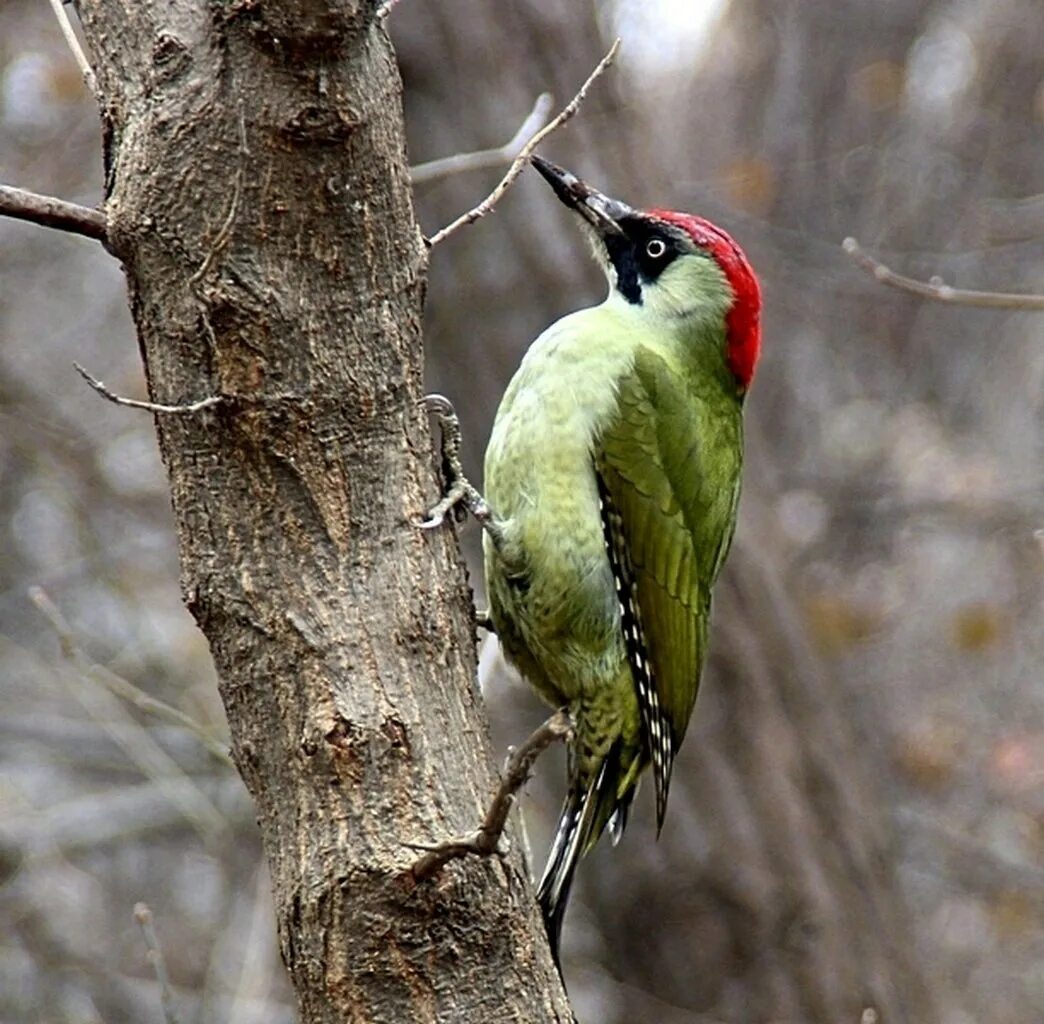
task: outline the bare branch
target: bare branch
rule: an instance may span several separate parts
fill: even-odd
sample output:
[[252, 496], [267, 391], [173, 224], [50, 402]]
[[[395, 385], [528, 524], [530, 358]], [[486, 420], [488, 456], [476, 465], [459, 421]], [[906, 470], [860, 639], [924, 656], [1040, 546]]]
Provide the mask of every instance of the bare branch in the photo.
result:
[[550, 134], [574, 117], [592, 85], [612, 64], [621, 46], [618, 37], [574, 97], [554, 119], [534, 134], [518, 153], [501, 182], [482, 202], [427, 239], [429, 246], [436, 245], [464, 226], [470, 224], [487, 215], [496, 205], [522, 172], [535, 149]]
[[165, 1024], [179, 1024], [173, 1001], [169, 977], [161, 948], [155, 931], [151, 909], [142, 901], [134, 906], [134, 917], [141, 930], [147, 951], [147, 958], [153, 969], [160, 988], [161, 1001]]
[[843, 250], [856, 264], [882, 284], [932, 300], [960, 306], [1017, 310], [1044, 310], [1044, 295], [1007, 293], [958, 289], [945, 284], [938, 278], [933, 278], [927, 283], [897, 273], [865, 251], [854, 237], [847, 237], [842, 244]]
[[0, 215], [28, 221], [44, 226], [88, 237], [104, 242], [107, 235], [107, 219], [102, 211], [67, 202], [56, 198], [42, 195], [6, 185], [0, 185]]
[[254, 888], [249, 928], [246, 934], [239, 975], [224, 1024], [243, 1024], [257, 1019], [255, 1013], [251, 1012], [251, 995], [267, 989], [270, 972], [267, 957], [269, 936], [267, 927], [272, 915], [271, 880], [263, 858], [255, 873]]
[[176, 405], [169, 405], [128, 398], [115, 393], [102, 382], [94, 377], [79, 364], [74, 362], [74, 368], [97, 393], [115, 404], [126, 407], [144, 410], [159, 414], [193, 414], [218, 405], [226, 400], [224, 396], [211, 396], [191, 403]]
[[430, 878], [451, 860], [469, 855], [488, 856], [496, 852], [515, 796], [528, 779], [537, 757], [552, 743], [566, 738], [571, 734], [572, 726], [569, 715], [561, 709], [543, 723], [510, 757], [504, 777], [481, 826], [474, 833], [429, 848], [416, 844], [409, 844], [412, 848], [428, 850], [412, 867], [411, 872], [417, 882]]
[[[209, 798], [138, 722], [134, 721], [123, 706], [104, 685], [78, 685], [69, 689], [72, 695], [146, 777], [155, 781], [168, 800], [177, 806], [205, 840], [227, 829], [226, 819]], [[33, 603], [54, 627], [59, 639], [63, 655], [76, 669], [80, 679], [96, 684], [98, 680], [95, 665], [74, 640], [71, 628], [60, 611], [41, 587], [30, 587], [29, 596]], [[189, 788], [178, 787], [179, 781], [187, 783]]]
[[462, 153], [416, 165], [410, 169], [411, 181], [416, 185], [442, 179], [456, 174], [494, 167], [513, 161], [530, 137], [543, 126], [551, 108], [552, 98], [550, 93], [544, 92], [538, 97], [532, 109], [513, 137], [502, 146], [474, 152]]
[[50, 0], [51, 6], [67, 44], [82, 73], [85, 82], [93, 96], [97, 96], [97, 85], [95, 76], [71, 23], [62, 0]]
[[30, 599], [47, 619], [57, 635], [63, 656], [77, 664], [83, 673], [102, 685], [111, 692], [140, 710], [191, 732], [216, 759], [230, 767], [235, 767], [227, 746], [204, 726], [184, 712], [146, 693], [126, 679], [104, 666], [92, 661], [86, 654], [65, 617], [42, 588], [34, 587], [30, 589]]
[[[88, 851], [96, 854], [106, 848], [125, 848], [129, 843], [182, 825], [185, 815], [170, 800], [171, 793], [190, 800], [199, 783], [186, 777], [181, 780], [147, 781], [94, 790], [87, 801], [82, 791], [42, 807], [32, 807], [6, 812], [0, 820], [0, 851], [5, 857], [17, 849], [19, 857], [39, 863]], [[253, 826], [257, 815], [239, 777], [226, 772], [220, 780], [212, 777], [203, 781], [203, 787], [221, 809], [230, 827], [241, 828]]]

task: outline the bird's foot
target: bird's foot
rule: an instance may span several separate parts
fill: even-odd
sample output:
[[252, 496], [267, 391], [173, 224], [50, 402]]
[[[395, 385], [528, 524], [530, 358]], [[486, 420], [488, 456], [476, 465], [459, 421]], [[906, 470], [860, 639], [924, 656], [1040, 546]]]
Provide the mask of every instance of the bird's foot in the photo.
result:
[[483, 857], [496, 856], [502, 859], [508, 856], [511, 848], [507, 837], [501, 832], [493, 834], [481, 828], [469, 835], [458, 837], [439, 844], [407, 843], [402, 844], [410, 849], [423, 852], [423, 856], [412, 865], [411, 872], [417, 882], [431, 877], [450, 861], [470, 855]]
[[480, 492], [468, 481], [464, 473], [460, 455], [462, 438], [459, 420], [451, 402], [441, 394], [429, 394], [420, 401], [428, 412], [436, 416], [440, 425], [443, 469], [447, 485], [442, 497], [427, 513], [425, 518], [415, 524], [422, 529], [433, 529], [443, 524], [447, 515], [457, 507], [465, 509], [485, 528], [495, 533], [496, 528], [492, 511]]
[[516, 796], [529, 778], [533, 765], [540, 753], [557, 740], [566, 740], [572, 736], [572, 723], [566, 711], [559, 711], [544, 723], [517, 749], [512, 752], [505, 767], [504, 776], [482, 823], [477, 830], [469, 835], [431, 846], [417, 843], [405, 843], [409, 848], [424, 851], [424, 855], [413, 864], [410, 870], [415, 880], [419, 882], [431, 877], [451, 860], [473, 854], [485, 857], [492, 855], [505, 856], [510, 850], [503, 832]]

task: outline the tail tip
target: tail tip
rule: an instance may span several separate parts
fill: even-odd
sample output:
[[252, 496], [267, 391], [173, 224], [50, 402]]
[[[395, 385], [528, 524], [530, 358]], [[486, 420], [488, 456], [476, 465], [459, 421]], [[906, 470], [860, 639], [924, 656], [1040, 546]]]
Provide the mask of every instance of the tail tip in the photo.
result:
[[556, 967], [561, 975], [562, 969], [560, 956], [561, 944], [561, 937], [566, 903], [563, 899], [553, 901], [542, 896], [540, 902], [544, 925], [552, 957]]

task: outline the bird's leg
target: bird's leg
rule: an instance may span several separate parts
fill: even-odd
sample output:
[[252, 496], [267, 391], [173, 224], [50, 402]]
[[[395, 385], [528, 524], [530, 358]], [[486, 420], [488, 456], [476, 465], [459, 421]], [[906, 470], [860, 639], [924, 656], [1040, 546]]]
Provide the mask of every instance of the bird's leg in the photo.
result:
[[460, 453], [461, 447], [461, 432], [459, 420], [451, 402], [441, 394], [429, 394], [420, 401], [426, 409], [438, 418], [441, 436], [441, 449], [446, 485], [442, 498], [429, 510], [425, 519], [417, 524], [422, 529], [433, 529], [441, 525], [450, 511], [457, 507], [465, 508], [490, 536], [497, 548], [501, 546], [503, 533], [499, 522], [480, 492], [469, 482], [464, 474]]
[[403, 844], [410, 848], [423, 851], [424, 855], [413, 864], [410, 870], [415, 881], [420, 882], [432, 877], [450, 861], [472, 854], [480, 856], [505, 855], [507, 851], [506, 840], [503, 835], [511, 807], [517, 794], [529, 779], [534, 764], [540, 754], [553, 743], [559, 740], [570, 741], [573, 735], [573, 723], [567, 711], [563, 708], [550, 717], [518, 748], [511, 752], [504, 769], [504, 776], [482, 823], [474, 833], [434, 845], [411, 843]]

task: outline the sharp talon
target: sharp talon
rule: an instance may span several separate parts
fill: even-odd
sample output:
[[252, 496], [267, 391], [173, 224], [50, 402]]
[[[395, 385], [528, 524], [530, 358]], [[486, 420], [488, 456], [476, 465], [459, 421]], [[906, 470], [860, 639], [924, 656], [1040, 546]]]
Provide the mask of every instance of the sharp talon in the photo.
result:
[[443, 472], [446, 488], [441, 499], [425, 513], [425, 517], [414, 525], [418, 528], [428, 530], [435, 529], [443, 524], [447, 515], [451, 512], [457, 521], [463, 520], [465, 512], [470, 512], [481, 525], [488, 530], [492, 529], [494, 517], [492, 511], [481, 495], [468, 481], [464, 474], [460, 459], [461, 435], [459, 422], [452, 403], [444, 395], [432, 393], [419, 400], [419, 404], [438, 418], [441, 434], [441, 448]]
[[419, 400], [417, 404], [422, 407], [426, 408], [429, 412], [446, 416], [451, 416], [455, 414], [455, 409], [449, 399], [442, 395], [437, 393], [432, 393], [425, 396]]
[[427, 511], [426, 518], [416, 525], [421, 529], [433, 529], [442, 525], [448, 513], [466, 499], [468, 493], [457, 480], [448, 490], [438, 502]]

